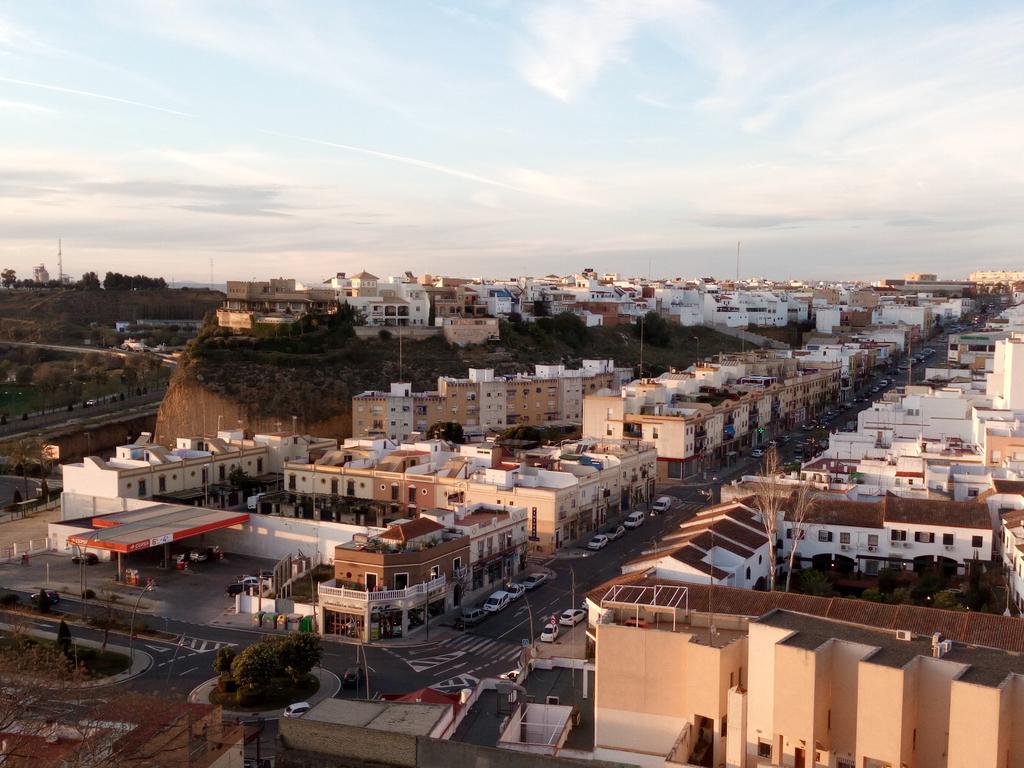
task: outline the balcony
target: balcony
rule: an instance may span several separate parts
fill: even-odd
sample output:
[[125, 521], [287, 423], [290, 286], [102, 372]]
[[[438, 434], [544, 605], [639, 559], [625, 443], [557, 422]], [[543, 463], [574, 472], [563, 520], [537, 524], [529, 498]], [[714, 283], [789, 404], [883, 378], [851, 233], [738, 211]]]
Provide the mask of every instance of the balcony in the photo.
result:
[[322, 601], [331, 602], [332, 597], [335, 600], [362, 602], [368, 604], [400, 601], [444, 592], [446, 588], [446, 576], [443, 574], [430, 581], [410, 586], [402, 590], [382, 590], [369, 592], [341, 587], [333, 586], [334, 581], [319, 583], [318, 588], [318, 595]]

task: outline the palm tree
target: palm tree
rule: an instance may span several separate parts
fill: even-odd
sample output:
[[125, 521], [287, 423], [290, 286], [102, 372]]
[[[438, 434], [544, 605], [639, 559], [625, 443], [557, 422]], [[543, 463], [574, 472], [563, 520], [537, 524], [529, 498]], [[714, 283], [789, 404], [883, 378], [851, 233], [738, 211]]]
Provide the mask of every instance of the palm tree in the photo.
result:
[[20, 466], [20, 473], [22, 477], [24, 486], [24, 497], [28, 498], [28, 490], [27, 473], [29, 464], [39, 464], [43, 477], [49, 472], [50, 460], [46, 444], [40, 436], [30, 435], [11, 440], [6, 444], [4, 449], [9, 467]]

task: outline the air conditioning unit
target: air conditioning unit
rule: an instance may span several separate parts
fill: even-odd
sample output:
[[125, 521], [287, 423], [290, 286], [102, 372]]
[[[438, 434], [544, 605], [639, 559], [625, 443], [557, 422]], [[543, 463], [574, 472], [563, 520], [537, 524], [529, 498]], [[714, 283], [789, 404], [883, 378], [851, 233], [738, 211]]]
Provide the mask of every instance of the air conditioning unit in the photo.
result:
[[849, 550], [849, 545], [845, 544], [841, 544], [839, 548], [843, 551], [845, 551]]
[[874, 552], [877, 550], [877, 546], [871, 545], [868, 546], [868, 551], [870, 552]]
[[954, 545], [944, 545], [944, 549], [948, 551], [950, 551], [954, 550]]
[[911, 641], [913, 638], [912, 632], [908, 630], [896, 630], [896, 639], [903, 641]]

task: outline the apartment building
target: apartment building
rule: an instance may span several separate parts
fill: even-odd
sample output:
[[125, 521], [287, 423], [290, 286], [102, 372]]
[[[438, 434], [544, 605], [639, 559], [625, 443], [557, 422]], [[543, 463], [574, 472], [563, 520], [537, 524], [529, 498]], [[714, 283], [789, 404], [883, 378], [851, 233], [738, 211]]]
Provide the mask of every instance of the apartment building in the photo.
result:
[[1024, 701], [1019, 694], [1023, 674], [1024, 622], [1018, 618], [771, 592], [762, 592], [626, 575], [588, 593], [596, 658], [594, 757], [649, 767], [678, 766], [880, 768], [1004, 767], [1024, 764]]
[[512, 376], [496, 376], [493, 369], [470, 369], [467, 378], [439, 377], [436, 391], [414, 392], [408, 383], [393, 383], [389, 391], [367, 391], [355, 396], [352, 402], [353, 432], [356, 437], [386, 437], [392, 440], [407, 440], [414, 432], [423, 433], [435, 422], [450, 421], [459, 423], [469, 435], [479, 436], [518, 425], [565, 425], [582, 423], [583, 397], [600, 390], [619, 387], [632, 377], [632, 368], [615, 367], [613, 360], [584, 360], [580, 369], [569, 369], [562, 365], [536, 365], [533, 374], [519, 374]]
[[89, 455], [80, 462], [68, 463], [61, 466], [64, 493], [111, 498], [157, 498], [184, 503], [202, 503], [224, 507], [240, 503], [242, 492], [231, 485], [231, 474], [237, 470], [268, 488], [279, 486], [285, 463], [305, 458], [312, 452], [331, 450], [337, 446], [336, 440], [282, 432], [262, 434], [247, 439], [241, 431], [221, 431], [214, 437], [179, 437], [173, 449], [152, 442], [152, 433], [144, 432], [132, 443], [117, 447], [111, 460]]
[[318, 585], [320, 624], [325, 634], [355, 637], [367, 641], [404, 637], [409, 631], [459, 603], [461, 594], [456, 588], [469, 561], [470, 537], [427, 518], [395, 521], [383, 532], [373, 536], [356, 536], [351, 541], [336, 547], [334, 555], [334, 579]]
[[309, 314], [331, 314], [337, 307], [335, 294], [328, 290], [307, 288], [291, 278], [276, 278], [265, 281], [226, 281], [226, 298], [217, 312], [217, 321], [219, 326], [239, 330], [251, 329], [258, 324], [277, 325], [290, 324]]
[[779, 554], [788, 562], [789, 552], [796, 546], [795, 566], [833, 570], [843, 574], [860, 574], [875, 575], [882, 569], [919, 571], [932, 567], [948, 575], [966, 575], [975, 559], [985, 563], [992, 562], [995, 535], [992, 516], [985, 502], [908, 498], [887, 494], [878, 501], [851, 501], [823, 496], [818, 498], [802, 524], [794, 523], [790, 509], [781, 516], [778, 525], [780, 540]]
[[341, 272], [325, 282], [333, 292], [337, 302], [349, 304], [361, 314], [367, 325], [376, 326], [400, 326], [421, 327], [428, 326], [430, 302], [426, 289], [409, 273], [401, 277], [380, 278], [364, 270], [351, 276]]
[[1009, 338], [1009, 331], [979, 331], [970, 333], [950, 334], [948, 338], [947, 360], [950, 365], [957, 367], [963, 367], [973, 370], [992, 372], [992, 363], [996, 349], [996, 342]]
[[[396, 446], [386, 441], [347, 440], [339, 450], [325, 453], [314, 462], [290, 462], [285, 465], [284, 489], [297, 506], [310, 507], [324, 519], [346, 519], [362, 525], [380, 525], [396, 519], [414, 518], [461, 504], [485, 504], [491, 507], [524, 507], [528, 510], [527, 537], [529, 552], [551, 553], [592, 532], [610, 517], [620, 515], [653, 498], [656, 454], [652, 445], [634, 441], [587, 439], [561, 445], [517, 453], [489, 443], [452, 446], [435, 439]], [[366, 452], [366, 446], [376, 446], [380, 451]]]
[[717, 285], [706, 285], [703, 296], [703, 316], [705, 325], [722, 325], [732, 328], [744, 328], [748, 326], [779, 327], [785, 326], [789, 321], [789, 296], [785, 293], [751, 290], [729, 290]]
[[731, 462], [746, 446], [767, 444], [775, 429], [791, 427], [822, 412], [839, 398], [841, 369], [839, 363], [815, 362], [806, 366], [798, 360], [779, 353], [762, 351], [723, 358], [721, 363], [703, 363], [682, 372], [634, 382], [615, 393], [597, 393], [584, 399], [583, 434], [616, 439], [640, 439], [651, 442], [658, 448], [658, 479], [681, 479], [714, 465]]

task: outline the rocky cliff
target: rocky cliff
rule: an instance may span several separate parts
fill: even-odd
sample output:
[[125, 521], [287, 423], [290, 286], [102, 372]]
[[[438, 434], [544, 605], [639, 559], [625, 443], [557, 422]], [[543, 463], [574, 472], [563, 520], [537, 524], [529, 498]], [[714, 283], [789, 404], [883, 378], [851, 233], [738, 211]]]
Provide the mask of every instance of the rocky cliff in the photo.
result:
[[[500, 374], [528, 371], [537, 363], [563, 363], [575, 367], [585, 358], [614, 358], [619, 365], [636, 365], [640, 356], [639, 341], [630, 328], [586, 328], [572, 317], [525, 325], [502, 324], [501, 344], [461, 349], [449, 346], [440, 337], [400, 343], [394, 336], [368, 340], [321, 337], [319, 352], [311, 353], [295, 339], [270, 341], [221, 336], [201, 336], [182, 361], [172, 379], [157, 418], [157, 441], [170, 445], [177, 436], [213, 433], [217, 428], [234, 429], [241, 423], [249, 432], [296, 428], [312, 434], [340, 438], [351, 435], [351, 397], [367, 389], [387, 389], [392, 381], [410, 381], [416, 390], [435, 389], [438, 375], [466, 377], [468, 367], [492, 368]], [[644, 354], [645, 374], [656, 374], [672, 366], [684, 367], [693, 361], [697, 343], [704, 356], [740, 348], [741, 342], [704, 328], [674, 328], [667, 329], [660, 345], [647, 344]]]

